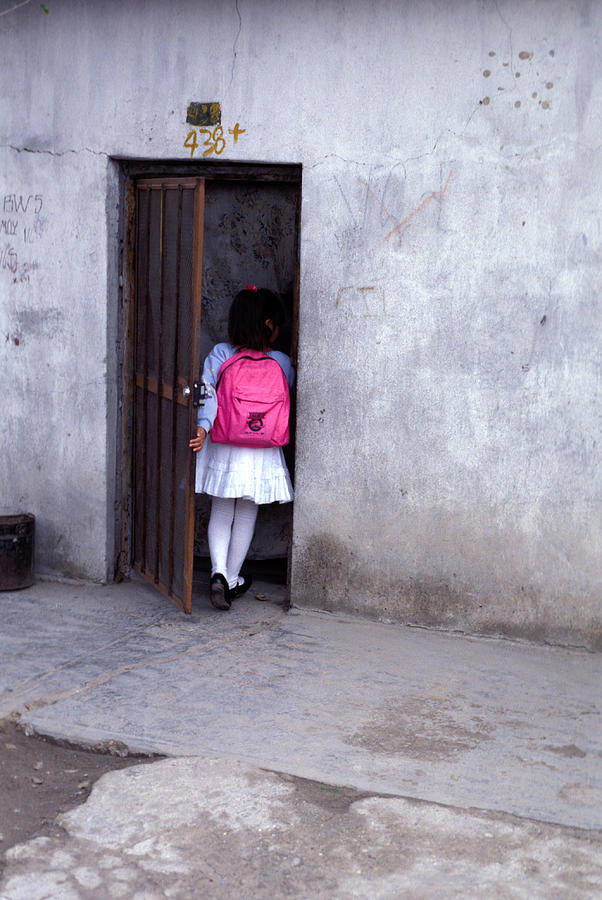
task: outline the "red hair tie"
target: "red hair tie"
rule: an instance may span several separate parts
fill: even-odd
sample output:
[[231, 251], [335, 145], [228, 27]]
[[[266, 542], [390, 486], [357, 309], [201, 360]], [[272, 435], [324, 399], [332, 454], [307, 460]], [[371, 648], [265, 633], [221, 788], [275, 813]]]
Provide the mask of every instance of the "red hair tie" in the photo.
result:
[[247, 284], [246, 287], [247, 290], [250, 290], [256, 292], [258, 291], [258, 289], [256, 285]]

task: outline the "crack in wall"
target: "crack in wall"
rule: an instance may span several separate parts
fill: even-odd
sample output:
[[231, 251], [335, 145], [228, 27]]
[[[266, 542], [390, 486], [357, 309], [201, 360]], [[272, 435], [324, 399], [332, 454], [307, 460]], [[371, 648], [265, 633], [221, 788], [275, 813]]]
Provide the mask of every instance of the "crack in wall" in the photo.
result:
[[229, 87], [231, 87], [233, 82], [235, 66], [237, 54], [236, 50], [239, 38], [241, 33], [242, 27], [242, 19], [239, 8], [239, 0], [235, 0], [235, 7], [239, 22], [238, 31], [235, 38], [233, 46], [233, 55], [231, 71], [231, 77]]
[[323, 155], [318, 161], [310, 165], [304, 166], [308, 170], [312, 170], [325, 164], [328, 159], [335, 158], [350, 165], [354, 165], [360, 167], [372, 167], [374, 163], [359, 160], [346, 158], [336, 153], [329, 153]]
[[70, 149], [62, 151], [57, 151], [25, 147], [20, 147], [10, 144], [1, 144], [0, 149], [10, 149], [18, 153], [27, 153], [42, 154], [60, 157], [71, 154], [89, 153], [98, 156], [102, 156], [108, 158], [111, 156], [107, 152], [94, 150], [90, 148], [85, 147], [77, 149]]

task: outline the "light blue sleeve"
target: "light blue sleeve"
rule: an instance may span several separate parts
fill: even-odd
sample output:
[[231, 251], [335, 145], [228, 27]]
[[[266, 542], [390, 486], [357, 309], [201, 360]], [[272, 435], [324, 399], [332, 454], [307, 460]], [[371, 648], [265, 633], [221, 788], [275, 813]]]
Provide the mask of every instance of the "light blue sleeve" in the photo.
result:
[[204, 362], [202, 380], [205, 385], [207, 394], [204, 405], [198, 407], [197, 420], [197, 425], [203, 427], [208, 433], [214, 424], [217, 412], [216, 381], [222, 364], [234, 354], [235, 348], [227, 343], [218, 343], [209, 353]]
[[268, 351], [269, 355], [279, 363], [286, 377], [290, 389], [292, 389], [295, 381], [295, 370], [288, 355], [280, 351]]

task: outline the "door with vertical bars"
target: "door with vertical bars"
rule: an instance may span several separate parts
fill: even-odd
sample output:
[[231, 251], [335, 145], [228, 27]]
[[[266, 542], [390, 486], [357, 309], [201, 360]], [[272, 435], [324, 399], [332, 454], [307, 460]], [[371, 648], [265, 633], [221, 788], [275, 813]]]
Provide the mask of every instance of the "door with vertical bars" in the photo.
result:
[[198, 371], [204, 200], [204, 180], [200, 178], [140, 179], [136, 184], [136, 280], [134, 328], [134, 405], [132, 472], [133, 491], [132, 561], [134, 568], [187, 613], [191, 612], [194, 540], [194, 457], [188, 446], [193, 423], [193, 382]]

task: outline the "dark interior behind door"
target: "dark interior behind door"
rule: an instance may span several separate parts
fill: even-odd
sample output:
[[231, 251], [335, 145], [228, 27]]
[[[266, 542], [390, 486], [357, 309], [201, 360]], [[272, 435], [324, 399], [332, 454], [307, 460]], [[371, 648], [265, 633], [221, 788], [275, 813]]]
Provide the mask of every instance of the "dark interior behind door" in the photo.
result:
[[[214, 344], [227, 339], [227, 321], [229, 306], [234, 295], [248, 284], [271, 289], [281, 298], [287, 314], [288, 329], [283, 329], [278, 349], [291, 353], [291, 328], [294, 323], [293, 301], [297, 268], [299, 204], [299, 184], [261, 181], [231, 181], [215, 179], [206, 181], [205, 198], [201, 324], [200, 329], [200, 354], [203, 359]], [[288, 557], [292, 511], [292, 504], [261, 506], [249, 560], [263, 560]], [[209, 497], [200, 494], [196, 501], [195, 555], [206, 558], [209, 554], [206, 539], [210, 504]], [[292, 475], [293, 456], [292, 445], [286, 453]]]

